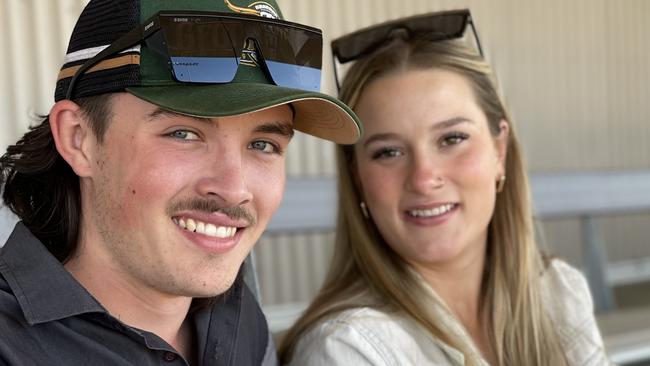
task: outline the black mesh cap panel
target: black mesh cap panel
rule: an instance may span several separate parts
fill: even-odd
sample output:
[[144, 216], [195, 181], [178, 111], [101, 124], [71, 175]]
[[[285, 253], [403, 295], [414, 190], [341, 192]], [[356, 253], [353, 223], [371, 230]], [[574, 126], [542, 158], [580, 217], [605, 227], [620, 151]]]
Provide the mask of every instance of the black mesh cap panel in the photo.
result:
[[[67, 54], [73, 53], [109, 45], [120, 37], [139, 25], [140, 19], [140, 2], [136, 0], [92, 0], [83, 10], [73, 30], [68, 47]], [[121, 91], [126, 87], [140, 85], [140, 76], [139, 65], [128, 65], [95, 72], [86, 72], [76, 83], [74, 97], [81, 97]], [[58, 80], [55, 91], [55, 102], [64, 99], [71, 77]], [[82, 64], [95, 54], [90, 52], [84, 59], [64, 63], [62, 69]]]

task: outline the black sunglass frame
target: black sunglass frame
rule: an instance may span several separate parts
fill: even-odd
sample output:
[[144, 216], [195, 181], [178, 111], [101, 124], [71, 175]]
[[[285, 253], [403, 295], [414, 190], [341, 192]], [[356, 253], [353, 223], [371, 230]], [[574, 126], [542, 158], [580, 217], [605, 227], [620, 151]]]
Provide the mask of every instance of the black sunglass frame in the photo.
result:
[[[471, 28], [479, 55], [484, 56], [482, 46], [473, 20], [469, 9], [459, 9], [457, 10], [441, 11], [413, 16], [389, 21], [364, 28], [338, 38], [331, 42], [333, 66], [337, 92], [340, 92], [341, 84], [338, 74], [337, 62], [341, 65], [364, 57], [373, 52], [387, 42], [393, 39], [396, 31], [405, 31], [408, 40], [417, 36], [435, 32], [440, 32], [440, 36], [430, 41], [435, 42], [459, 38], [463, 37], [468, 26]], [[354, 42], [361, 37], [374, 34], [383, 32], [382, 36], [372, 38], [366, 42], [368, 46], [350, 56], [343, 56], [340, 50], [345, 45]], [[445, 17], [458, 16], [462, 17], [462, 25], [457, 29], [452, 32], [447, 33], [441, 32], [441, 29], [436, 28], [436, 18], [440, 19]], [[412, 29], [414, 24], [425, 20], [429, 20], [432, 26], [429, 29], [419, 30]]]
[[[86, 71], [107, 58], [143, 42], [162, 28], [160, 18], [163, 17], [172, 17], [214, 18], [256, 22], [265, 23], [287, 28], [292, 28], [315, 34], [322, 38], [322, 33], [320, 29], [289, 21], [246, 14], [200, 11], [159, 11], [142, 24], [136, 27], [112, 43], [93, 57], [85, 62], [74, 74], [68, 85], [65, 99], [72, 100], [74, 88], [78, 79], [85, 74]], [[255, 40], [261, 57], [263, 57], [260, 47], [259, 42]]]

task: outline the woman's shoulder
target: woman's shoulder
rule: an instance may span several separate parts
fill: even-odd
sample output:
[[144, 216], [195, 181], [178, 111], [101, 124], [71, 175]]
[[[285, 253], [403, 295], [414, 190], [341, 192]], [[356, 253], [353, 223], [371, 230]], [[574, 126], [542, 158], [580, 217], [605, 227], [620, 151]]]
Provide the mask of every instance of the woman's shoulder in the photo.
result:
[[[422, 357], [422, 345], [418, 343], [427, 338], [426, 333], [403, 315], [393, 311], [368, 307], [360, 307], [343, 311], [327, 319], [312, 327], [300, 340], [297, 345], [290, 365], [413, 365], [418, 364]], [[433, 351], [443, 357], [442, 353]]]
[[580, 365], [609, 365], [605, 352], [602, 338], [595, 319], [593, 303], [586, 278], [578, 269], [559, 259], [553, 259], [542, 277], [542, 299], [545, 307], [555, 325], [558, 334], [571, 364]]
[[561, 307], [563, 312], [573, 310], [583, 313], [587, 310], [593, 313], [593, 305], [591, 295], [587, 281], [585, 277], [579, 270], [560, 259], [552, 259], [542, 278], [542, 283], [543, 295], [547, 300], [551, 300], [555, 305]]

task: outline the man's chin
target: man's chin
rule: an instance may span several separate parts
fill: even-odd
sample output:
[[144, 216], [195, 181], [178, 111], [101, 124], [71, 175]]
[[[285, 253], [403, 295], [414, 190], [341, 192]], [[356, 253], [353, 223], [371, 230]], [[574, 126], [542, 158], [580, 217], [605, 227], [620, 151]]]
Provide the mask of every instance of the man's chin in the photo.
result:
[[207, 281], [200, 283], [195, 282], [187, 286], [182, 295], [187, 297], [198, 298], [212, 298], [224, 294], [231, 288], [237, 277], [237, 271], [231, 275], [229, 274], [225, 275], [217, 280]]

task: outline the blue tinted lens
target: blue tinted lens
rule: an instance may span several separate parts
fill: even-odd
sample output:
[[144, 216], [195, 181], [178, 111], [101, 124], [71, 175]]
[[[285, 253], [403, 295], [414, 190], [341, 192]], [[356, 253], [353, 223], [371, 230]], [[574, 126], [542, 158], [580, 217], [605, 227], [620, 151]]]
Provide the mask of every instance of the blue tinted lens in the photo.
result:
[[320, 91], [321, 69], [296, 65], [267, 60], [266, 64], [272, 77], [274, 82], [279, 86], [301, 89], [311, 91]]
[[176, 56], [170, 57], [175, 78], [179, 81], [183, 82], [206, 83], [226, 83], [232, 81], [237, 71], [238, 63], [237, 58], [233, 57], [183, 57]]

